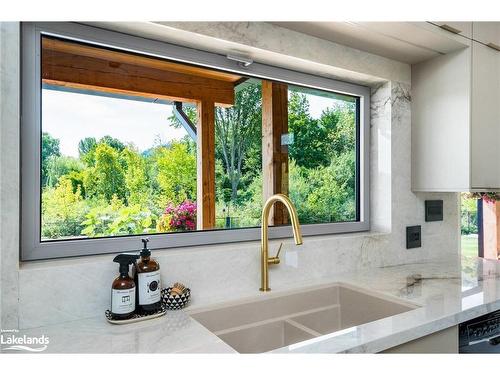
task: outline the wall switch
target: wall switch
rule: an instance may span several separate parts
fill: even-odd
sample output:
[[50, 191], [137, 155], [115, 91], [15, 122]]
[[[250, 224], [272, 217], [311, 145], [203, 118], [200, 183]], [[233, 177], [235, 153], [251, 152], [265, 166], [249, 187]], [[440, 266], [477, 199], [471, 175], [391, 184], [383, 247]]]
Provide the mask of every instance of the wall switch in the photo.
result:
[[406, 248], [408, 249], [421, 247], [421, 227], [422, 226], [418, 225], [416, 226], [412, 226], [406, 227]]
[[426, 200], [425, 203], [425, 221], [427, 222], [438, 221], [443, 221], [443, 200]]

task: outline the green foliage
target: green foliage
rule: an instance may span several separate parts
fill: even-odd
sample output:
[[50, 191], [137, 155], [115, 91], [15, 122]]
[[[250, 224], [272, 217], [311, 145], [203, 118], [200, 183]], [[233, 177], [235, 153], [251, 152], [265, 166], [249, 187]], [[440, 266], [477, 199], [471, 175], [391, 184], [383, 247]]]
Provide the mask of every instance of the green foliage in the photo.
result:
[[289, 101], [288, 127], [291, 134], [293, 134], [293, 142], [289, 147], [289, 152], [290, 158], [296, 161], [297, 165], [309, 168], [314, 168], [322, 165], [324, 166], [329, 164], [326, 140], [326, 129], [309, 115], [309, 103], [306, 95], [291, 91]]
[[337, 104], [323, 111], [320, 118], [316, 120], [311, 117], [309, 113], [309, 103], [306, 95], [295, 91], [291, 91], [289, 102], [289, 114], [288, 118], [289, 132], [293, 134], [293, 142], [289, 147], [290, 158], [296, 161], [298, 166], [309, 168], [315, 168], [321, 166], [327, 167], [331, 162], [332, 158], [340, 155], [344, 153], [355, 152], [356, 140], [355, 117], [355, 107], [354, 103], [349, 103]]
[[118, 151], [114, 148], [105, 143], [99, 143], [95, 149], [95, 166], [85, 169], [84, 180], [86, 195], [90, 197], [97, 197], [102, 196], [109, 202], [115, 194], [120, 199], [126, 200], [126, 191], [124, 170], [120, 161], [120, 156]]
[[355, 152], [356, 142], [355, 113], [355, 107], [354, 103], [343, 103], [343, 105], [339, 105], [333, 108], [329, 108], [324, 111], [323, 112], [319, 121], [321, 127], [325, 129], [326, 135], [325, 139], [327, 154], [330, 156], [337, 156], [346, 153], [351, 153]]
[[[81, 172], [84, 168], [84, 164], [78, 159], [72, 157], [64, 156], [60, 156], [56, 157], [51, 157], [47, 160], [45, 165], [46, 169], [46, 186], [52, 187], [56, 186], [61, 176], [68, 175], [73, 172], [77, 173]], [[74, 188], [76, 189], [76, 185]]]
[[465, 235], [473, 233], [478, 233], [477, 200], [477, 196], [467, 193], [461, 193], [461, 234]]
[[135, 149], [126, 147], [121, 153], [121, 158], [123, 159], [125, 166], [125, 175], [126, 197], [129, 204], [134, 204], [147, 205], [149, 196], [148, 191], [148, 178], [146, 168], [146, 161]]
[[354, 190], [355, 188], [354, 173], [347, 172], [353, 168], [354, 160], [350, 154], [345, 154], [326, 168], [321, 166], [315, 169], [309, 169], [299, 166], [293, 161], [290, 162], [289, 169], [289, 179], [290, 197], [296, 206], [298, 212], [299, 218], [302, 223], [313, 223], [347, 221], [355, 220], [355, 199]]
[[147, 208], [142, 207], [138, 204], [127, 206], [114, 194], [109, 205], [105, 204], [98, 204], [89, 211], [85, 219], [82, 223], [85, 227], [80, 233], [90, 237], [98, 237], [114, 235], [141, 234], [151, 232], [155, 217]]
[[164, 207], [169, 203], [178, 204], [186, 200], [196, 200], [196, 156], [190, 153], [186, 144], [178, 142], [173, 142], [169, 147], [158, 147], [155, 151], [154, 157], [156, 162], [157, 172], [156, 178], [161, 191], [158, 201], [159, 206]]
[[49, 134], [43, 131], [41, 142], [41, 167], [42, 165], [41, 172], [41, 182], [42, 186], [46, 186], [48, 177], [47, 174], [48, 164], [49, 160], [60, 156], [60, 141], [54, 138]]
[[262, 182], [262, 173], [261, 173], [255, 177], [249, 185], [246, 191], [248, 195], [248, 197], [243, 205], [233, 208], [233, 216], [237, 217], [237, 226], [240, 227], [256, 226], [260, 225], [262, 207], [263, 203]]
[[82, 198], [81, 193], [78, 187], [75, 192], [70, 178], [62, 177], [55, 188], [51, 187], [44, 188], [42, 196], [42, 237], [47, 238], [54, 238], [69, 237], [78, 235], [83, 228], [82, 224], [87, 210], [85, 202]]
[[83, 139], [79, 142], [78, 147], [79, 155], [82, 161], [89, 166], [95, 166], [96, 160], [96, 153], [98, 146], [102, 145], [106, 145], [115, 150], [119, 153], [123, 151], [126, 147], [124, 143], [119, 140], [108, 135], [106, 135], [98, 141], [93, 137], [88, 137]]
[[123, 151], [124, 150], [126, 146], [119, 140], [108, 135], [106, 135], [100, 139], [99, 143], [108, 145], [109, 146], [119, 152]]
[[245, 188], [261, 168], [259, 156], [261, 155], [261, 108], [262, 104], [261, 83], [249, 83], [235, 93], [235, 102], [233, 106], [227, 108], [217, 107], [215, 115], [216, 159], [221, 161], [227, 183], [226, 187], [231, 189], [231, 198], [224, 197], [225, 203], [239, 204], [238, 197], [239, 188]]
[[79, 154], [80, 158], [81, 158], [95, 150], [96, 145], [97, 147], [97, 142], [95, 138], [93, 137], [87, 137], [79, 141], [78, 148]]

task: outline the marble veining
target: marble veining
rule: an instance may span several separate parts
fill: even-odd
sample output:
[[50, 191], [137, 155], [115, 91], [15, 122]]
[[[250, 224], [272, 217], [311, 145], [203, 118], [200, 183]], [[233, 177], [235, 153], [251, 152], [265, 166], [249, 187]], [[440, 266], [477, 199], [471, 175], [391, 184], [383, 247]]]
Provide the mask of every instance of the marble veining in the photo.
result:
[[[478, 316], [500, 309], [500, 262], [474, 258], [451, 258], [444, 262], [422, 262], [413, 264], [369, 269], [331, 275], [309, 282], [291, 283], [286, 287], [282, 286], [281, 290], [292, 290], [306, 286], [343, 282], [389, 296], [396, 297], [421, 306], [417, 309], [315, 338], [272, 351], [272, 353], [367, 353], [378, 352], [447, 328]], [[114, 326], [107, 323], [103, 316], [19, 331], [18, 333], [35, 336], [44, 334], [50, 338], [47, 353], [230, 353], [235, 351], [188, 315], [190, 308], [185, 311], [168, 312], [166, 316], [158, 319], [124, 326]], [[255, 291], [251, 297], [263, 296]]]

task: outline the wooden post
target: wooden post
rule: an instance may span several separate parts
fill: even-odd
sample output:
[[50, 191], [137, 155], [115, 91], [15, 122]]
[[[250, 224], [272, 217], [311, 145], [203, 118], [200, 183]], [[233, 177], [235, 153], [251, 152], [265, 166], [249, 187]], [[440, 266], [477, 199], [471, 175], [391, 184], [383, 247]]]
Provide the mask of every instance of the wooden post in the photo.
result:
[[478, 199], [477, 202], [477, 209], [478, 241], [478, 256], [480, 257], [484, 257], [484, 237], [483, 216], [483, 199]]
[[215, 228], [215, 105], [213, 101], [206, 101], [204, 100], [197, 103], [198, 116], [197, 133], [197, 230]]
[[482, 240], [482, 257], [488, 259], [499, 260], [499, 249], [500, 245], [499, 241], [500, 237], [499, 233], [500, 223], [500, 202], [492, 201], [487, 201], [482, 198], [482, 222], [480, 235]]
[[[288, 133], [288, 88], [286, 84], [267, 81], [262, 81], [262, 160], [263, 182], [263, 202], [272, 195], [278, 193], [282, 193], [288, 195], [288, 151], [287, 146], [282, 146], [281, 141], [281, 136]], [[270, 224], [279, 225], [288, 223], [288, 217], [285, 206], [278, 202], [271, 214]]]

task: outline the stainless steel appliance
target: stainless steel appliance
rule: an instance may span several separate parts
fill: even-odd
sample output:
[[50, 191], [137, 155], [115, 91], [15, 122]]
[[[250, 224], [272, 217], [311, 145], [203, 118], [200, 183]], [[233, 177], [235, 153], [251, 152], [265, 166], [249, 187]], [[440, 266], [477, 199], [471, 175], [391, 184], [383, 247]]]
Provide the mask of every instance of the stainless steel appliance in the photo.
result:
[[459, 353], [495, 353], [500, 354], [500, 310], [499, 310], [463, 323], [459, 324]]

